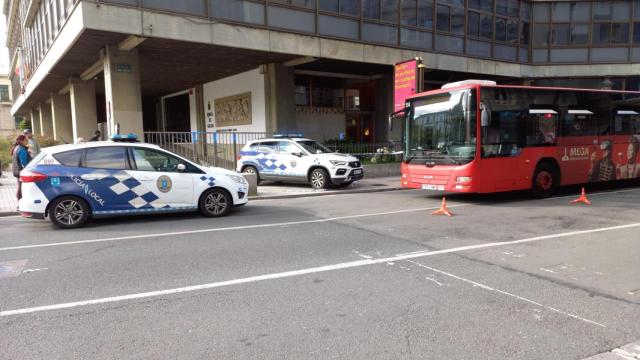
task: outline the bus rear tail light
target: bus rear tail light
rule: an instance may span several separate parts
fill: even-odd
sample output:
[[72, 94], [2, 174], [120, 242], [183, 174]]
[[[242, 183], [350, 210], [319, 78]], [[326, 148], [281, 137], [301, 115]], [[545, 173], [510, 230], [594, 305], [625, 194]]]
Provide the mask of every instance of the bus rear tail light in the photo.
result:
[[20, 174], [20, 181], [23, 183], [39, 182], [47, 179], [47, 175], [34, 171], [22, 171]]
[[458, 176], [460, 177], [456, 177], [456, 183], [468, 183], [472, 182], [472, 177], [468, 176]]

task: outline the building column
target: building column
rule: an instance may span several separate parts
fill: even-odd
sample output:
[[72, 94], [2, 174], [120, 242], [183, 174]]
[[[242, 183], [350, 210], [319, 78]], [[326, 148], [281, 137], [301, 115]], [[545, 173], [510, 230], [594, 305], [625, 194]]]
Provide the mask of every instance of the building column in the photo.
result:
[[41, 133], [40, 122], [40, 114], [39, 109], [35, 108], [32, 108], [30, 112], [31, 118], [31, 129], [34, 135], [35, 134], [39, 134]]
[[265, 75], [265, 88], [267, 124], [266, 128], [267, 132], [297, 132], [295, 105], [295, 83], [294, 68], [284, 66], [281, 64], [272, 63], [265, 66], [266, 70]]
[[52, 118], [53, 126], [53, 135], [55, 140], [67, 143], [74, 143], [72, 120], [70, 98], [69, 94], [63, 94], [51, 93], [51, 100]]
[[75, 143], [80, 136], [86, 140], [92, 137], [97, 127], [97, 114], [96, 107], [95, 86], [93, 81], [82, 81], [78, 79], [70, 79], [70, 101], [73, 139]]
[[104, 69], [105, 91], [107, 114], [107, 127], [110, 136], [116, 132], [116, 125], [119, 125], [119, 134], [125, 134], [132, 133], [137, 135], [140, 139], [143, 135], [142, 97], [141, 94], [139, 60], [137, 48], [127, 51], [120, 51], [117, 47], [107, 46], [104, 51]]
[[53, 136], [53, 128], [51, 106], [47, 102], [39, 104], [40, 120], [40, 135], [45, 136], [49, 136], [47, 137]]

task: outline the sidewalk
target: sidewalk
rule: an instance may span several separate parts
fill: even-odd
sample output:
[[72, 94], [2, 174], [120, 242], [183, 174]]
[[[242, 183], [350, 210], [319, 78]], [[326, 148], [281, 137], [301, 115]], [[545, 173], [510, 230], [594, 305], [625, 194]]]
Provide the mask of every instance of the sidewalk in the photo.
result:
[[250, 197], [250, 200], [286, 198], [318, 196], [335, 194], [377, 192], [388, 191], [401, 189], [399, 177], [395, 177], [373, 178], [360, 180], [344, 188], [332, 188], [325, 190], [316, 190], [311, 188], [309, 184], [286, 184], [271, 182], [263, 182], [258, 187], [258, 196]]
[[17, 203], [16, 195], [17, 187], [17, 182], [15, 176], [14, 178], [8, 169], [7, 171], [3, 171], [3, 174], [0, 178], [0, 216], [14, 215], [18, 213], [16, 211]]

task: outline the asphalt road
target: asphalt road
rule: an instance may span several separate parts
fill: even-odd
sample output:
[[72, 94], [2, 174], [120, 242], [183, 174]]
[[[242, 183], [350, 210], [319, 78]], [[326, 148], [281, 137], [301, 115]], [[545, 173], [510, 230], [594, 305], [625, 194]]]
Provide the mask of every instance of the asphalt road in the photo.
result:
[[449, 196], [453, 218], [430, 215], [441, 199], [417, 190], [254, 201], [224, 219], [209, 219], [193, 214], [97, 220], [81, 230], [56, 230], [47, 222], [17, 218], [0, 218], [0, 271], [0, 359], [332, 359], [581, 359], [640, 339], [640, 187], [631, 187], [591, 193], [592, 206], [568, 205], [573, 195], [535, 201], [519, 193], [494, 196]]

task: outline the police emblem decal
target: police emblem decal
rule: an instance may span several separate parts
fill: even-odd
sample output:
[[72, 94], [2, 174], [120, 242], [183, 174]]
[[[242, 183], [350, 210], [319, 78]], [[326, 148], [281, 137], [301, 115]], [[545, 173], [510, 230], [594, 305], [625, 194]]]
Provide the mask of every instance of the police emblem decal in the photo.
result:
[[171, 179], [167, 176], [163, 175], [158, 178], [156, 183], [158, 190], [164, 193], [166, 193], [170, 191], [172, 187], [172, 183]]

